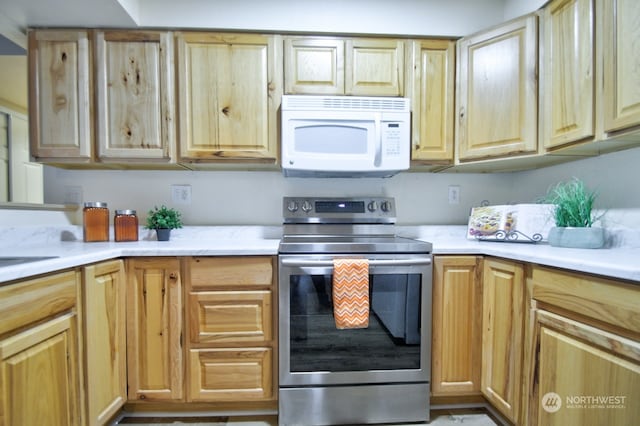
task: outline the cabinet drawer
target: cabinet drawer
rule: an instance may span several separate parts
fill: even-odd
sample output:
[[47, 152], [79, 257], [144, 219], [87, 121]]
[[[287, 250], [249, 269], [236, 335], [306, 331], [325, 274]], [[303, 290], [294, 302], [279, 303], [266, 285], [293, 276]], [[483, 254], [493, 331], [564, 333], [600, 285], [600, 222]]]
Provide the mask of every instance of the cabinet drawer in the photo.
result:
[[190, 372], [189, 401], [234, 401], [263, 400], [272, 398], [273, 394], [272, 365], [272, 348], [243, 348], [241, 349], [192, 349], [189, 354]]
[[274, 278], [273, 258], [268, 256], [257, 256], [241, 257], [196, 257], [191, 259], [189, 265], [191, 288], [196, 291], [208, 288], [235, 287], [233, 288], [260, 287], [266, 287], [271, 286]]
[[272, 339], [272, 291], [264, 291], [228, 291], [191, 293], [189, 297], [189, 316], [190, 338], [192, 343], [217, 342], [265, 342]]
[[65, 311], [75, 307], [77, 296], [77, 273], [73, 271], [67, 272], [7, 285], [0, 287], [0, 316], [2, 320], [0, 324], [0, 335], [13, 330]]
[[531, 279], [532, 283], [532, 293], [535, 300], [559, 307], [636, 333], [640, 333], [640, 312], [637, 307], [640, 299], [640, 286], [599, 277], [540, 267], [535, 267], [532, 271]]

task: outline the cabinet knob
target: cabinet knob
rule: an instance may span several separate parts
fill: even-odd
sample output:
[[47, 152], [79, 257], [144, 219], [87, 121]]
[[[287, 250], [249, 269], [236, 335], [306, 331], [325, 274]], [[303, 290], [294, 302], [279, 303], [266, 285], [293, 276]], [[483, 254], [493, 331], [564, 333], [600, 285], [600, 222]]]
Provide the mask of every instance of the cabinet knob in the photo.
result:
[[177, 278], [177, 274], [175, 273], [170, 273], [169, 276], [170, 279], [175, 280]]

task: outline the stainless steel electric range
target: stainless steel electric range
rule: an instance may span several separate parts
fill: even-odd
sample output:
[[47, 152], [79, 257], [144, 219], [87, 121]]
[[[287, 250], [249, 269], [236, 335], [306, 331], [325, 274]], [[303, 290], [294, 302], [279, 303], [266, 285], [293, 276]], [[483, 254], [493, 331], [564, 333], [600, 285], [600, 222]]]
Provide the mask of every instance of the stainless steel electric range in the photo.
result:
[[[285, 197], [283, 201], [283, 236], [279, 249], [279, 424], [284, 425], [317, 425], [391, 423], [428, 421], [429, 415], [432, 267], [432, 247], [430, 243], [399, 237], [395, 234], [396, 208], [394, 199], [385, 197], [335, 198]], [[369, 324], [367, 328], [353, 329], [337, 329], [333, 317], [332, 294], [333, 262], [334, 258], [367, 258], [369, 267]]]

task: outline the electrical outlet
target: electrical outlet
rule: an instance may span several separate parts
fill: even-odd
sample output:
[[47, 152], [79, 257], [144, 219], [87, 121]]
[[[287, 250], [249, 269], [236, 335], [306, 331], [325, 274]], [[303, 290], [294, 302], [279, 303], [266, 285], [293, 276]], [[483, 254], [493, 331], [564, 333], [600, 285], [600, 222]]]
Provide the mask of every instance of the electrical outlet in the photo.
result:
[[452, 185], [448, 187], [448, 201], [450, 205], [455, 205], [460, 204], [460, 186], [458, 185]]
[[178, 204], [184, 204], [186, 205], [191, 204], [191, 185], [171, 185], [171, 195], [173, 203]]

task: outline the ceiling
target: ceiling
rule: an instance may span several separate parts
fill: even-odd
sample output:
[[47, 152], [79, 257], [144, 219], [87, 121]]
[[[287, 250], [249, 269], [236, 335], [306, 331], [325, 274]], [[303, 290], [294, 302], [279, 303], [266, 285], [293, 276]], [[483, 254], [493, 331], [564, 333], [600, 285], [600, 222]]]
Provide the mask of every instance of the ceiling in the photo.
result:
[[504, 20], [505, 5], [512, 3], [529, 3], [533, 0], [177, 0], [0, 0], [2, 11], [0, 18], [0, 34], [26, 49], [26, 28], [31, 27], [133, 28], [139, 27], [154, 28], [196, 28], [288, 31], [384, 34], [403, 34], [453, 36], [461, 36]]

